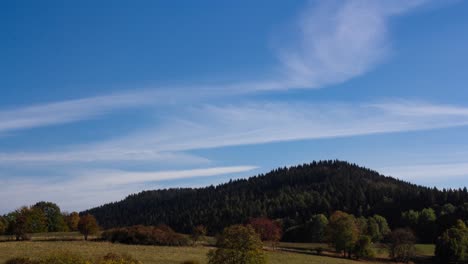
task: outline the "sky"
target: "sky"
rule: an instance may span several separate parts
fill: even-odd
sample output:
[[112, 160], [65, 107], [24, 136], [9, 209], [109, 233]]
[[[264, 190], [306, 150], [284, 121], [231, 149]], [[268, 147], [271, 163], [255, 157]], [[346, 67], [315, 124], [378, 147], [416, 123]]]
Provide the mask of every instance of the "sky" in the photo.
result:
[[345, 160], [406, 181], [437, 188], [456, 188], [468, 186], [468, 51], [468, 1], [441, 0], [233, 1], [206, 0], [202, 1], [0, 1], [0, 185], [0, 214], [43, 200], [55, 202], [65, 211], [79, 211], [124, 198], [129, 194], [147, 190], [175, 187], [200, 187], [265, 173], [275, 168], [331, 159]]

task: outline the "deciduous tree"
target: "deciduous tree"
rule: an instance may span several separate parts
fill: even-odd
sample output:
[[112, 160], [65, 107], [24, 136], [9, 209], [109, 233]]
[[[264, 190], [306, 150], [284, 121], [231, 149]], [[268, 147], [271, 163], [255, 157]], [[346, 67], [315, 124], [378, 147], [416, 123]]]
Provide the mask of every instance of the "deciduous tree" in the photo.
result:
[[263, 246], [259, 236], [251, 226], [236, 225], [225, 228], [217, 242], [217, 249], [213, 250], [208, 253], [209, 264], [262, 264], [266, 263], [265, 255], [263, 254], [262, 247]]
[[72, 231], [78, 231], [78, 224], [80, 220], [80, 217], [78, 213], [77, 212], [73, 212], [65, 216], [65, 220], [67, 224], [69, 230]]
[[85, 240], [87, 240], [89, 235], [92, 235], [97, 233], [99, 229], [99, 227], [95, 217], [89, 214], [88, 214], [81, 216], [78, 225], [78, 229], [80, 233], [84, 235]]
[[409, 229], [403, 229], [399, 228], [391, 232], [389, 236], [389, 242], [390, 240], [389, 249], [389, 253], [391, 258], [397, 261], [407, 262], [414, 256], [415, 250], [414, 244], [416, 239], [413, 232]]
[[354, 216], [341, 211], [336, 211], [330, 216], [329, 223], [327, 230], [330, 242], [335, 248], [339, 252], [343, 252], [344, 256], [350, 257], [354, 249], [355, 244], [359, 237], [359, 229], [356, 222]]
[[261, 217], [263, 218], [256, 218], [250, 219], [249, 223], [248, 224], [252, 226], [254, 230], [258, 233], [262, 241], [269, 241], [275, 243], [277, 243], [281, 238], [282, 233], [281, 226], [276, 222], [272, 221], [272, 220], [265, 217]]
[[464, 222], [460, 220], [458, 220], [455, 226], [445, 231], [438, 239], [436, 243], [436, 248], [435, 252], [437, 260], [441, 263], [468, 263], [468, 230]]

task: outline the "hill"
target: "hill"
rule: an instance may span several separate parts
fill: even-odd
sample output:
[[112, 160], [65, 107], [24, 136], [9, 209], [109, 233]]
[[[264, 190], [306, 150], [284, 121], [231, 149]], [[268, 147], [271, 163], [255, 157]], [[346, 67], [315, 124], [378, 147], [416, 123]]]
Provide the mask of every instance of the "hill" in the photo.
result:
[[305, 223], [315, 214], [322, 213], [327, 215], [336, 210], [342, 210], [358, 216], [367, 216], [378, 214], [386, 217], [391, 227], [401, 226], [401, 212], [409, 210], [421, 210], [425, 208], [442, 208], [443, 205], [450, 204], [455, 208], [456, 218], [468, 219], [468, 195], [467, 189], [446, 190], [424, 187], [381, 175], [375, 171], [342, 161], [319, 161], [287, 168], [280, 168], [273, 171], [246, 179], [233, 180], [224, 184], [199, 188], [182, 188], [147, 191], [131, 195], [121, 201], [107, 204], [84, 212], [93, 214], [102, 226], [107, 228], [140, 224], [148, 225], [167, 224], [179, 232], [190, 232], [195, 225], [202, 224], [206, 226], [210, 233], [214, 233], [231, 224], [243, 223], [252, 217], [265, 216], [282, 221], [284, 228]]

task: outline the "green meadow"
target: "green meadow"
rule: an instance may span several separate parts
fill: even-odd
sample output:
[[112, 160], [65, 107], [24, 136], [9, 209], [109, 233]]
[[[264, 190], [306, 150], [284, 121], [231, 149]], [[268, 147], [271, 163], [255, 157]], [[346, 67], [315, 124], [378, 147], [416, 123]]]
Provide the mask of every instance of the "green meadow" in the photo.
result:
[[[0, 264], [13, 257], [29, 257], [34, 258], [48, 255], [59, 252], [69, 252], [93, 258], [97, 258], [109, 253], [126, 253], [146, 264], [154, 264], [158, 263], [171, 264], [181, 263], [187, 260], [195, 260], [201, 263], [207, 263], [206, 256], [209, 250], [213, 248], [210, 244], [214, 240], [208, 237], [204, 240], [209, 242], [193, 246], [183, 247], [151, 246], [133, 245], [115, 244], [107, 242], [85, 241], [76, 233], [49, 233], [47, 234], [36, 234], [32, 237], [32, 241], [10, 241], [11, 237], [0, 237]], [[376, 246], [375, 250], [379, 258], [379, 261], [360, 261], [344, 259], [334, 254], [332, 249], [325, 244], [309, 243], [280, 243], [277, 250], [266, 250], [265, 252], [268, 258], [268, 263], [273, 264], [341, 264], [364, 263], [372, 264], [375, 263], [392, 263], [385, 259], [387, 254], [386, 249]], [[434, 245], [416, 245], [419, 257], [429, 257], [433, 255], [434, 249]], [[313, 252], [318, 246], [324, 249], [323, 256], [314, 255]], [[269, 248], [268, 243], [265, 248]]]

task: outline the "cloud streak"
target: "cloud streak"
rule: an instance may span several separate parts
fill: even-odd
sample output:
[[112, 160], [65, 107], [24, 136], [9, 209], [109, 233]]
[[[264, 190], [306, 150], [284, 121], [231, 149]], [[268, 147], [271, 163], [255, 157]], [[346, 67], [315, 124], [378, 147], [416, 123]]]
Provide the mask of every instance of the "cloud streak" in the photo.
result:
[[116, 110], [136, 107], [175, 104], [186, 102], [197, 102], [203, 99], [248, 94], [261, 91], [284, 90], [299, 88], [319, 88], [342, 82], [366, 73], [386, 58], [390, 50], [388, 38], [388, 21], [393, 16], [401, 14], [422, 5], [426, 0], [391, 1], [349, 0], [347, 1], [322, 1], [308, 6], [301, 14], [296, 25], [295, 43], [291, 45], [281, 40], [279, 51], [281, 77], [261, 80], [243, 81], [213, 85], [195, 85], [167, 87], [101, 96], [36, 105], [20, 108], [0, 111], [0, 133], [9, 131], [61, 124], [96, 118]]
[[[25, 204], [32, 204], [40, 200], [57, 201], [60, 206], [66, 210], [82, 210], [108, 202], [122, 199], [129, 194], [138, 192], [154, 183], [153, 187], [157, 187], [157, 182], [166, 180], [183, 179], [198, 177], [210, 177], [235, 174], [249, 172], [258, 168], [255, 166], [228, 166], [226, 167], [214, 167], [198, 169], [165, 171], [147, 171], [101, 170], [84, 171], [79, 173], [75, 172], [68, 180], [25, 178], [6, 179], [0, 177], [0, 183], [4, 186], [14, 186], [14, 188], [8, 188], [0, 193], [0, 212], [7, 212]], [[21, 190], [21, 195], [18, 195], [18, 190]]]
[[207, 160], [184, 153], [191, 150], [253, 144], [310, 139], [318, 139], [413, 131], [419, 131], [468, 125], [468, 108], [464, 107], [397, 100], [393, 102], [352, 104], [341, 103], [315, 104], [299, 102], [295, 103], [277, 103], [265, 102], [245, 103], [237, 105], [208, 105], [189, 108], [177, 115], [173, 115], [164, 122], [148, 130], [104, 142], [80, 146], [57, 152], [17, 153], [0, 153], [0, 163], [6, 164], [16, 162], [25, 163], [29, 162], [118, 161], [126, 160], [130, 161], [149, 160], [159, 161], [180, 159], [180, 162], [208, 162]]

